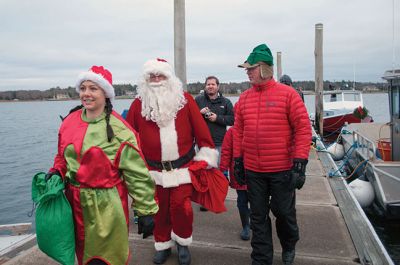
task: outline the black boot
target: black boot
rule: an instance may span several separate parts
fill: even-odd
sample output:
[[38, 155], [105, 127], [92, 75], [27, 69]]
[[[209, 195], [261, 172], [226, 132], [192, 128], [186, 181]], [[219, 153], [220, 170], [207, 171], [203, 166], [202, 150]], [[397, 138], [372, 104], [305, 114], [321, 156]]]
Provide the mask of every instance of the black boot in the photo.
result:
[[191, 256], [189, 251], [188, 246], [183, 246], [177, 243], [178, 258], [179, 264], [180, 265], [189, 265], [191, 262]]
[[284, 265], [292, 265], [294, 261], [295, 255], [295, 249], [290, 249], [292, 250], [283, 250], [282, 253], [282, 260]]
[[199, 209], [201, 209], [199, 210], [204, 212], [208, 211], [208, 209], [202, 206], [201, 205]]
[[247, 210], [247, 212], [241, 211], [239, 211], [243, 230], [241, 231], [240, 236], [242, 240], [246, 240], [246, 241], [250, 239], [250, 229], [249, 218], [249, 214]]
[[153, 263], [156, 264], [161, 264], [165, 263], [167, 259], [170, 256], [171, 252], [171, 248], [159, 251], [156, 251], [156, 252], [153, 258]]

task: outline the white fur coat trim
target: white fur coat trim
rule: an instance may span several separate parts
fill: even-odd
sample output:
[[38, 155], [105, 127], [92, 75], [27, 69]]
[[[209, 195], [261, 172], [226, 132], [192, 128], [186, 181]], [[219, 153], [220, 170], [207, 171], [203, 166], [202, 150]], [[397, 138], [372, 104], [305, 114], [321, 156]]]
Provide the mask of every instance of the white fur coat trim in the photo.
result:
[[171, 232], [171, 236], [172, 240], [176, 241], [179, 245], [184, 246], [189, 246], [192, 242], [192, 236], [191, 236], [187, 238], [182, 238], [177, 235], [172, 231]]
[[178, 146], [177, 141], [178, 143], [178, 138], [176, 129], [175, 128], [175, 119], [173, 119], [164, 127], [159, 127], [160, 131], [159, 130], [160, 135], [161, 149], [161, 155], [162, 161], [171, 161], [175, 160], [179, 158]]
[[156, 250], [159, 251], [165, 250], [175, 246], [175, 242], [172, 240], [168, 240], [170, 241], [162, 242], [155, 242], [155, 244], [154, 245]]
[[218, 158], [219, 154], [217, 150], [213, 148], [205, 147], [201, 147], [199, 151], [195, 156], [194, 159], [194, 161], [201, 161], [203, 160], [207, 162], [209, 166], [214, 168], [218, 168]]
[[161, 186], [165, 188], [176, 187], [183, 184], [191, 183], [191, 179], [190, 174], [188, 168], [178, 168], [180, 169], [176, 169], [169, 171], [160, 171], [162, 172], [150, 170], [150, 173], [156, 184]]

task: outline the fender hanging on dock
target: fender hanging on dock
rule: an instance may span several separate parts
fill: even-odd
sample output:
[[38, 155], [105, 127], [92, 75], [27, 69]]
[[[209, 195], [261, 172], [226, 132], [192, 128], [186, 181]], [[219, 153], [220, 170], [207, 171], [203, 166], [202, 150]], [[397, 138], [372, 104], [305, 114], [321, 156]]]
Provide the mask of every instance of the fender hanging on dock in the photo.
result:
[[375, 197], [374, 190], [371, 183], [369, 181], [359, 180], [361, 179], [356, 179], [349, 184], [350, 189], [356, 198], [362, 208], [365, 208], [371, 205]]
[[343, 145], [336, 142], [335, 142], [326, 148], [327, 151], [332, 157], [335, 161], [343, 159], [344, 155], [345, 154]]

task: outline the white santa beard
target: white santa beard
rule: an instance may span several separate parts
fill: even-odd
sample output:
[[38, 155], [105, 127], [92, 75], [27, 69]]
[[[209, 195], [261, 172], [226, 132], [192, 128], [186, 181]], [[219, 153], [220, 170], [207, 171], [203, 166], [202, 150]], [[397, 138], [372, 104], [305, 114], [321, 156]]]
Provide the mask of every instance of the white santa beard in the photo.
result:
[[149, 83], [143, 82], [138, 94], [142, 101], [142, 116], [157, 123], [159, 127], [167, 126], [168, 123], [175, 118], [178, 111], [183, 107], [186, 102], [184, 97], [182, 88], [178, 86], [173, 82], [168, 81], [170, 80], [166, 80], [158, 83]]

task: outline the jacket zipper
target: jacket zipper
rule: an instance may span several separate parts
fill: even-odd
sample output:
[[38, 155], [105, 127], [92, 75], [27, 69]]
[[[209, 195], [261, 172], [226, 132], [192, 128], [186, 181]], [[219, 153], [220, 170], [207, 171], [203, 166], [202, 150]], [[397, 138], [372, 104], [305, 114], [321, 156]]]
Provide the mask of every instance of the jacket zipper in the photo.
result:
[[259, 141], [259, 132], [258, 128], [259, 126], [260, 110], [260, 106], [262, 90], [261, 90], [259, 94], [258, 104], [257, 109], [256, 132], [256, 139], [257, 157], [257, 166], [260, 170], [260, 157]]

